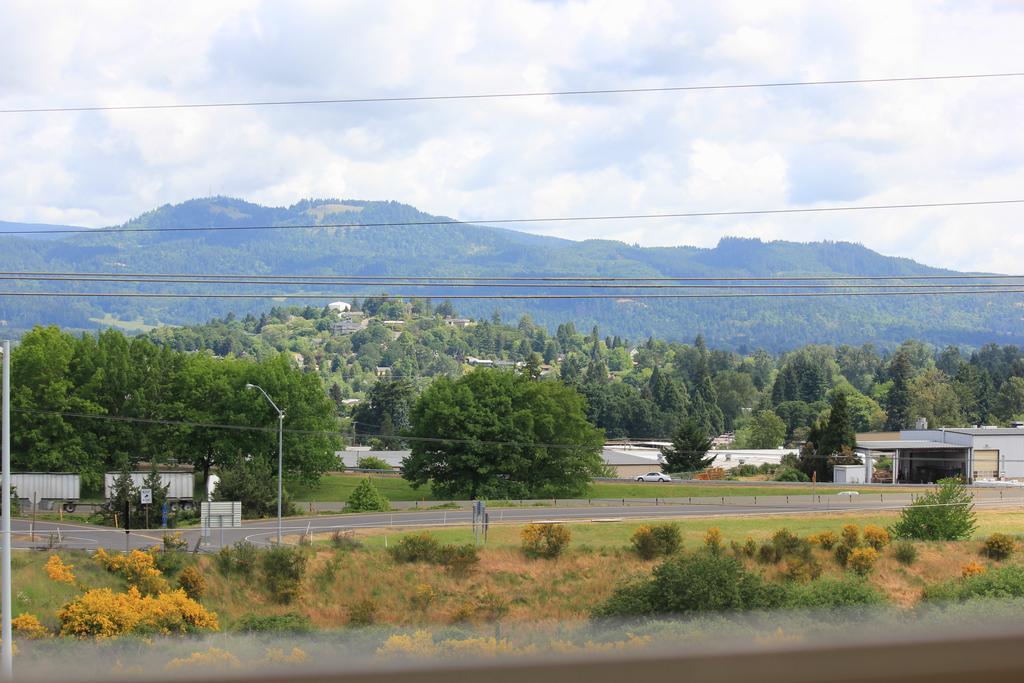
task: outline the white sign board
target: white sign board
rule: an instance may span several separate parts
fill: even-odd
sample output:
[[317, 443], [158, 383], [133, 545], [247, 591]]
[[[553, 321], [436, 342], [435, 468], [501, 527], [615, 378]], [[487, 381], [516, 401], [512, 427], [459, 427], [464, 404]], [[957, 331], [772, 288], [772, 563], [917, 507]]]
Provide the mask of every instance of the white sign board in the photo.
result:
[[152, 504], [152, 489], [144, 488], [140, 490], [140, 504], [144, 505], [148, 505]]
[[236, 528], [241, 527], [241, 501], [228, 501], [208, 502], [204, 501], [200, 503], [201, 523], [202, 529], [219, 528]]

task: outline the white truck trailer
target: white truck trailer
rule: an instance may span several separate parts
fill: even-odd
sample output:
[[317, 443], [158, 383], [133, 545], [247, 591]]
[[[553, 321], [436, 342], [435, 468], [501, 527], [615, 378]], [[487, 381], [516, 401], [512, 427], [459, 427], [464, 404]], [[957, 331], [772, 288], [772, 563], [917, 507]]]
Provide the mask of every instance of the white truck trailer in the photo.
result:
[[61, 505], [66, 513], [74, 512], [80, 498], [80, 475], [71, 473], [31, 472], [18, 473], [11, 472], [11, 484], [24, 509], [33, 503], [45, 510], [51, 510], [57, 505]]
[[[186, 510], [193, 509], [194, 483], [193, 469], [189, 467], [168, 468], [163, 467], [158, 469], [162, 486], [168, 487], [167, 496], [168, 507], [172, 512], [180, 508]], [[107, 472], [105, 476], [104, 495], [107, 500], [111, 500], [114, 483], [121, 474], [120, 472]], [[130, 472], [133, 485], [137, 488], [143, 488], [144, 481], [150, 474], [151, 470], [137, 470]]]

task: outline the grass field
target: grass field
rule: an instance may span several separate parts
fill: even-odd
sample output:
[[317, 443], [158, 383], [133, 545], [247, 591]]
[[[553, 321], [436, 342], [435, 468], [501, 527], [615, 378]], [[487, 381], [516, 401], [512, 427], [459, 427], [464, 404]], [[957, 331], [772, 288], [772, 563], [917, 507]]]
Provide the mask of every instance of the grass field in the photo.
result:
[[[813, 488], [809, 485], [777, 486], [679, 483], [593, 482], [583, 497], [592, 499], [669, 498], [732, 496], [780, 496], [811, 495]], [[354, 474], [330, 473], [322, 477], [318, 485], [312, 488], [291, 483], [289, 490], [294, 501], [337, 502], [346, 501], [351, 493], [366, 475]], [[404, 478], [391, 476], [372, 476], [374, 485], [391, 501], [441, 501], [433, 493], [428, 485], [415, 490]], [[866, 493], [879, 493], [879, 488], [853, 488], [843, 490], [856, 490]], [[818, 488], [819, 492], [833, 493], [839, 489], [829, 488]], [[886, 490], [896, 492], [909, 490], [896, 488]]]
[[[186, 563], [197, 563], [209, 586], [202, 603], [219, 615], [222, 626], [229, 629], [245, 615], [299, 613], [321, 628], [348, 625], [354, 611], [373, 604], [375, 623], [400, 626], [436, 626], [487, 621], [481, 606], [501, 604], [507, 623], [571, 621], [583, 619], [623, 581], [648, 574], [657, 561], [642, 561], [630, 548], [630, 537], [640, 522], [595, 524], [570, 524], [571, 545], [559, 560], [529, 560], [519, 551], [520, 526], [492, 526], [487, 545], [481, 549], [479, 566], [468, 576], [454, 575], [438, 566], [424, 563], [396, 564], [382, 546], [395, 543], [404, 532], [365, 532], [358, 537], [362, 547], [339, 551], [322, 542], [307, 550], [308, 566], [299, 600], [290, 605], [277, 605], [269, 597], [258, 571], [248, 578], [222, 575], [213, 556], [186, 557]], [[918, 560], [908, 567], [896, 561], [890, 549], [884, 550], [868, 580], [898, 606], [913, 607], [925, 586], [958, 578], [964, 566], [973, 562], [992, 568], [996, 563], [980, 556], [981, 538], [995, 531], [1015, 533], [1024, 527], [1024, 512], [983, 512], [978, 513], [979, 528], [972, 541], [917, 543]], [[53, 583], [42, 569], [51, 552], [21, 552], [14, 557], [14, 615], [31, 611], [50, 628], [57, 628], [57, 610], [84, 588], [105, 587], [124, 590], [124, 581], [105, 572], [83, 551], [58, 551], [66, 563], [74, 564], [77, 586]], [[834, 514], [678, 520], [686, 550], [698, 549], [709, 526], [720, 528], [726, 547], [731, 541], [764, 540], [783, 527], [802, 535], [841, 528], [845, 524], [890, 524], [894, 514]], [[783, 564], [763, 565], [744, 558], [746, 567], [772, 581], [782, 581]], [[471, 539], [466, 528], [430, 530], [441, 542], [464, 543]], [[839, 576], [844, 573], [828, 552], [817, 548], [814, 552], [826, 576]], [[1020, 552], [1005, 563], [1022, 564]], [[431, 596], [426, 605], [421, 598], [425, 593]]]

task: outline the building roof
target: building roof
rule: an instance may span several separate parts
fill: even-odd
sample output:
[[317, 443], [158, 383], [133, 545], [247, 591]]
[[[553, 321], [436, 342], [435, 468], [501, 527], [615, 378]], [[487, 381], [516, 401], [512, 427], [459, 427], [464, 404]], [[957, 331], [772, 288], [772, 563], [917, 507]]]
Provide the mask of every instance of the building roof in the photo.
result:
[[996, 436], [1017, 435], [1024, 436], [1024, 428], [1014, 428], [977, 427], [973, 428], [942, 428], [929, 431], [944, 431], [975, 436]]
[[648, 451], [646, 456], [636, 452], [629, 452], [605, 447], [602, 451], [602, 458], [606, 465], [645, 465], [653, 467], [663, 465], [659, 451]]
[[968, 446], [940, 442], [936, 441], [918, 440], [889, 440], [885, 441], [858, 441], [856, 445], [857, 449], [872, 450], [965, 450]]

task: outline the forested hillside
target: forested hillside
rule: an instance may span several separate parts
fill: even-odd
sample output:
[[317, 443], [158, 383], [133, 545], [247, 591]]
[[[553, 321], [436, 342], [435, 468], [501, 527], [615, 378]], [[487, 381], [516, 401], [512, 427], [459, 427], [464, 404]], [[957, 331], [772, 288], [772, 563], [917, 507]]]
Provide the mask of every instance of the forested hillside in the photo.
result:
[[[409, 206], [391, 202], [305, 200], [287, 208], [263, 207], [232, 198], [214, 197], [161, 207], [125, 224], [143, 232], [119, 233], [96, 232], [41, 239], [37, 236], [0, 235], [0, 266], [7, 271], [281, 274], [289, 275], [616, 276], [916, 275], [945, 273], [904, 259], [886, 257], [856, 244], [768, 242], [748, 239], [724, 239], [714, 248], [642, 248], [618, 242], [594, 240], [577, 242], [470, 224], [391, 226], [379, 224], [438, 220]], [[787, 350], [809, 343], [872, 343], [890, 349], [911, 336], [938, 345], [953, 344], [978, 347], [988, 342], [1023, 343], [1024, 333], [1016, 295], [893, 298], [875, 297], [812, 299], [631, 300], [627, 292], [618, 300], [463, 301], [458, 307], [464, 314], [487, 318], [496, 310], [508, 320], [526, 313], [552, 333], [561, 321], [573, 319], [582, 330], [597, 324], [605, 333], [634, 338], [655, 336], [676, 342], [702, 335], [716, 348]], [[133, 332], [160, 324], [190, 324], [234, 312], [240, 315], [267, 310], [266, 300], [91, 298], [81, 299], [0, 297], [0, 316], [15, 333], [45, 322], [79, 330], [115, 324]], [[357, 227], [324, 227], [278, 230], [191, 232], [147, 232], [160, 227], [321, 225], [327, 223], [355, 223]], [[337, 298], [370, 294], [365, 288], [282, 287], [259, 290], [310, 293], [309, 303], [317, 307]], [[125, 285], [101, 282], [83, 284], [52, 282], [6, 284], [8, 289], [124, 291]], [[131, 291], [209, 292], [208, 285], [131, 285]], [[254, 291], [253, 285], [223, 284], [218, 292]]]
[[610, 437], [667, 438], [690, 416], [709, 434], [736, 431], [737, 446], [772, 447], [805, 440], [824, 425], [837, 394], [843, 395], [853, 431], [903, 428], [922, 416], [935, 426], [1010, 422], [1024, 414], [1024, 353], [1016, 346], [987, 345], [969, 355], [952, 346], [937, 348], [912, 339], [885, 353], [873, 345], [808, 345], [780, 355], [761, 350], [745, 354], [711, 347], [701, 335], [688, 344], [652, 338], [634, 340], [604, 333], [597, 327], [582, 331], [571, 322], [560, 324], [552, 335], [527, 316], [505, 322], [498, 317], [463, 323], [448, 302], [435, 308], [421, 299], [403, 303], [371, 299], [353, 303], [362, 311], [344, 312], [310, 307], [276, 308], [258, 316], [228, 317], [200, 326], [158, 329], [146, 335], [152, 341], [179, 351], [206, 351], [220, 355], [266, 358], [287, 351], [294, 365], [319, 376], [341, 415], [353, 417], [350, 433], [363, 443], [375, 436], [395, 435], [408, 426], [408, 415], [417, 394], [437, 376], [458, 376], [477, 367], [504, 367], [573, 386], [587, 399], [589, 419]]

